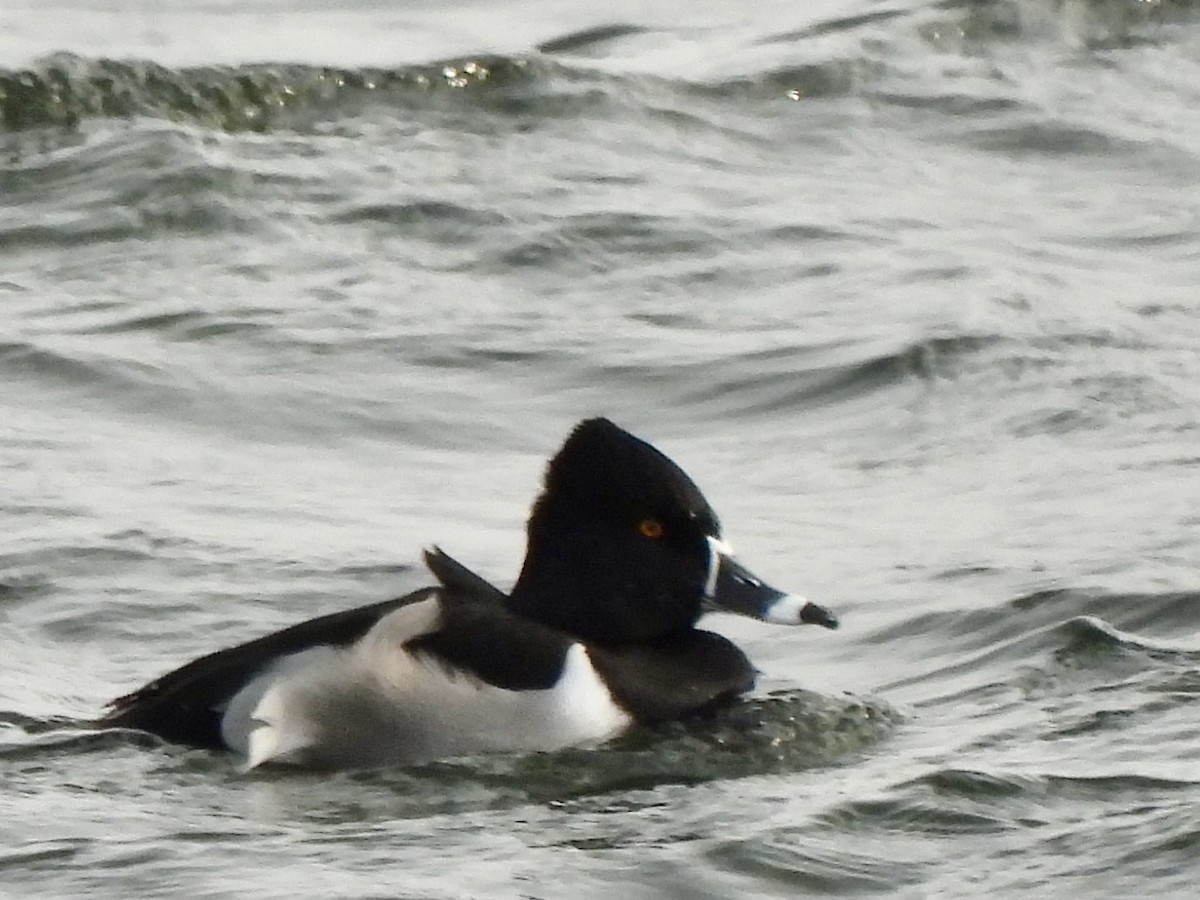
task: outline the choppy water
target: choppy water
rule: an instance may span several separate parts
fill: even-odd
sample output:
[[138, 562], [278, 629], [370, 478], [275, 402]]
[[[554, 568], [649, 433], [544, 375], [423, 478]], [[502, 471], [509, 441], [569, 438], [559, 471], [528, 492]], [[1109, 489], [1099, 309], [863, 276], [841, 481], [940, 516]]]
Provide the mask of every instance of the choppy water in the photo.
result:
[[[299, 2], [79, 4], [6, 3], [0, 19], [0, 529], [0, 894], [11, 895], [350, 897], [1192, 896], [1200, 871], [1200, 767], [1200, 9], [1184, 2], [617, 3], [594, 11], [536, 2], [457, 7]], [[240, 774], [227, 758], [77, 729], [110, 698], [191, 657], [325, 611], [384, 598], [420, 585], [419, 548], [433, 541], [502, 584], [514, 578], [542, 462], [579, 417], [603, 412], [671, 453], [705, 489], [745, 559], [764, 575], [837, 608], [843, 630], [817, 634], [719, 619], [763, 669], [760, 694], [712, 720], [632, 736], [603, 749], [342, 775]]]

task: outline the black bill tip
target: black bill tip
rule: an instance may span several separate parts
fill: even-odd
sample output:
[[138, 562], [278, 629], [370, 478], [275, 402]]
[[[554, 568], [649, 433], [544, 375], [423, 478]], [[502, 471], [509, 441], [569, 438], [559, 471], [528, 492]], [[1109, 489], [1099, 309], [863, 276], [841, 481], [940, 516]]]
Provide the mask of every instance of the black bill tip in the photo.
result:
[[840, 623], [836, 615], [824, 607], [812, 602], [807, 602], [800, 611], [800, 622], [807, 624], [814, 624], [831, 629], [837, 629]]

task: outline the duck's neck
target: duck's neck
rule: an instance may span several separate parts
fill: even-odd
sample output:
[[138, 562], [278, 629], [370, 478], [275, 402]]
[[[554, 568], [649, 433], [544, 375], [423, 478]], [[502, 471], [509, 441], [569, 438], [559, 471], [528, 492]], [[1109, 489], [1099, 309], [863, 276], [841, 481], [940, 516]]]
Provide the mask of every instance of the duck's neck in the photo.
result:
[[623, 627], [619, 617], [620, 602], [614, 603], [610, 573], [606, 573], [594, 557], [583, 551], [581, 543], [560, 543], [552, 549], [529, 547], [519, 578], [509, 594], [509, 608], [523, 617], [549, 626], [586, 641], [605, 643], [621, 643]]
[[651, 641], [692, 628], [700, 614], [700, 588], [681, 587], [673, 576], [664, 577], [660, 571], [624, 548], [607, 545], [602, 534], [576, 531], [567, 540], [565, 534], [532, 533], [529, 547], [519, 578], [511, 593], [509, 605], [514, 612], [585, 641], [613, 647]]

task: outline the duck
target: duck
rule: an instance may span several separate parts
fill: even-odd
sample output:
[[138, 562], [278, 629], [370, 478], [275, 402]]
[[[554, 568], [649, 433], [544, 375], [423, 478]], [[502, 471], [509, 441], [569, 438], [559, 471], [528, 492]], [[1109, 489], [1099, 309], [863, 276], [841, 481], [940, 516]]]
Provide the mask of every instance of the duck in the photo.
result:
[[398, 598], [321, 616], [194, 660], [111, 702], [95, 726], [149, 733], [168, 743], [238, 753], [247, 771], [268, 765], [330, 770], [372, 768], [494, 753], [525, 753], [601, 744], [635, 727], [692, 717], [733, 701], [753, 688], [757, 670], [732, 640], [696, 626], [705, 612], [728, 611], [772, 623], [837, 628], [838, 618], [826, 607], [768, 585], [740, 563], [722, 536], [719, 519], [693, 480], [664, 453], [601, 416], [579, 422], [550, 461], [528, 519], [525, 557], [516, 581], [507, 593], [434, 546], [424, 558], [435, 583]]

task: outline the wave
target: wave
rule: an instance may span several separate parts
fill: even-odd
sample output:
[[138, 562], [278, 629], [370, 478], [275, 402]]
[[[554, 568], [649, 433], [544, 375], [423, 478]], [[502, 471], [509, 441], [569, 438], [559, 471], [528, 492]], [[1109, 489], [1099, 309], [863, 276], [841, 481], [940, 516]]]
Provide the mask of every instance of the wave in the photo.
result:
[[[321, 66], [292, 63], [173, 67], [145, 60], [124, 61], [56, 53], [18, 70], [0, 70], [0, 131], [75, 127], [87, 119], [150, 116], [228, 131], [258, 131], [301, 125], [308, 119], [351, 112], [366, 98], [388, 98], [393, 103], [450, 92], [495, 98], [502, 104], [520, 97], [502, 97], [505, 89], [529, 87], [582, 100], [657, 81], [695, 96], [706, 94], [743, 100], [748, 96], [810, 100], [867, 91], [900, 104], [925, 102], [940, 95], [912, 87], [927, 81], [929, 67], [946, 69], [939, 104], [963, 103], [990, 112], [992, 103], [1021, 103], [1019, 91], [1003, 97], [1003, 81], [988, 58], [997, 48], [1043, 44], [1098, 50], [1160, 40], [1171, 25], [1195, 20], [1195, 2], [1148, 3], [1137, 0], [1089, 0], [1068, 4], [1048, 0], [971, 3], [955, 2], [907, 2], [885, 10], [851, 11], [795, 22], [773, 20], [740, 33], [727, 48], [724, 36], [700, 28], [693, 32], [630, 21], [602, 23], [543, 39], [523, 54], [482, 53], [394, 67]], [[662, 49], [663, 40], [690, 48], [672, 67]], [[715, 55], [736, 72], [714, 72], [708, 58]], [[605, 74], [614, 54], [627, 75]], [[657, 74], [631, 74], [648, 68]], [[1078, 132], [1090, 147], [1091, 136]]]
[[[1030, 339], [989, 332], [919, 337], [884, 330], [847, 339], [798, 342], [794, 330], [779, 322], [779, 333], [730, 335], [710, 309], [694, 310], [681, 302], [614, 301], [610, 309], [596, 311], [618, 340], [636, 328], [662, 353], [625, 360], [620, 345], [606, 351], [607, 338], [597, 335], [601, 350], [583, 352], [554, 328], [570, 310], [539, 306], [536, 316], [522, 316], [521, 309], [478, 311], [485, 326], [432, 340], [426, 335], [437, 319], [406, 317], [404, 330], [345, 328], [313, 335], [284, 307], [203, 308], [177, 303], [167, 312], [148, 302], [97, 307], [57, 305], [58, 331], [73, 338], [0, 343], [0, 371], [42, 387], [104, 397], [135, 397], [149, 409], [164, 410], [187, 397], [192, 405], [256, 408], [261, 400], [219, 372], [190, 371], [156, 353], [127, 359], [78, 342], [77, 338], [147, 334], [172, 344], [235, 343], [254, 354], [340, 354], [347, 372], [372, 368], [373, 360], [403, 356], [406, 366], [460, 370], [470, 378], [501, 370], [569, 390], [573, 407], [586, 407], [590, 394], [606, 404], [626, 392], [633, 407], [652, 406], [688, 418], [698, 409], [731, 420], [771, 419], [782, 412], [814, 414], [829, 411], [843, 427], [853, 427], [854, 403], [870, 400], [869, 418], [879, 403], [906, 404], [925, 394], [942, 403], [987, 403], [985, 415], [1016, 436], [1093, 429], [1106, 417], [1182, 410], [1182, 399], [1149, 375], [1081, 374], [1068, 366], [1058, 375], [1046, 373], [1071, 357], [1078, 336], [1068, 334]], [[338, 404], [338, 420], [369, 432], [392, 429], [377, 418], [389, 412], [364, 383], [356, 401], [356, 383], [347, 382], [337, 396], [294, 397], [296, 403]], [[478, 216], [468, 209], [417, 206], [394, 215], [412, 215], [411, 237], [456, 242], [447, 232], [472, 227]], [[1053, 377], [1069, 381], [1075, 390], [1088, 390], [1084, 408], [1029, 408], [1022, 400], [1021, 379], [1040, 392]], [[621, 254], [620, 217], [607, 223], [604, 255]], [[670, 222], [656, 224], [659, 243], [673, 240]], [[277, 399], [273, 417], [289, 417]], [[360, 209], [340, 215], [368, 215]]]
[[1177, 634], [1181, 632], [1200, 633], [1200, 591], [1170, 591], [1158, 593], [1124, 593], [1065, 588], [1036, 592], [1016, 598], [1010, 604], [1011, 608], [1043, 620], [1060, 619], [1066, 628], [1083, 637], [1096, 636], [1098, 640], [1119, 644], [1184, 649], [1189, 646], [1186, 642], [1164, 642], [1152, 637], [1138, 637], [1136, 632], [1152, 630]]
[[[923, 707], [954, 705], [1016, 689], [1024, 699], [1079, 691], [1082, 685], [1108, 685], [1119, 690], [1149, 679], [1163, 692], [1190, 697], [1194, 672], [1200, 671], [1200, 593], [1187, 591], [1156, 594], [1125, 594], [1075, 589], [1036, 592], [990, 608], [926, 613], [879, 630], [865, 638], [870, 646], [908, 646], [924, 662], [916, 671], [878, 687], [882, 696], [899, 697]], [[1141, 708], [1146, 698], [1130, 697], [1131, 708]]]
[[930, 612], [881, 629], [867, 639], [872, 643], [884, 644], [924, 635], [931, 637], [934, 642], [951, 642], [958, 647], [989, 649], [1006, 640], [1060, 628], [1061, 636], [1073, 636], [1121, 645], [1187, 647], [1185, 643], [1165, 644], [1153, 638], [1136, 636], [1138, 630], [1165, 630], [1177, 633], [1185, 628], [1200, 633], [1200, 592], [1188, 591], [1136, 594], [1072, 588], [1055, 588], [1022, 595], [1004, 604], [983, 609]]
[[[431, 762], [393, 769], [319, 775], [282, 768], [255, 772], [254, 781], [349, 782], [391, 787], [403, 804], [395, 815], [416, 816], [525, 803], [564, 803], [673, 785], [688, 785], [771, 774], [787, 774], [835, 764], [868, 750], [890, 734], [902, 718], [892, 707], [879, 699], [823, 696], [807, 691], [782, 691], [741, 701], [701, 718], [640, 729], [598, 748], [518, 755], [497, 755]], [[233, 781], [245, 780], [233, 756], [164, 745], [154, 737], [130, 731], [93, 731], [62, 717], [42, 719], [0, 710], [0, 732], [10, 732], [0, 743], [0, 755], [11, 767], [55, 765], [67, 767], [84, 756], [120, 754], [122, 747], [146, 756], [159, 777], [175, 778], [181, 773], [198, 770]]]
[[1057, 804], [1095, 800], [1147, 802], [1194, 795], [1200, 783], [1188, 778], [1163, 778], [1130, 772], [1118, 775], [1062, 774], [1027, 768], [1023, 770], [984, 770], [944, 767], [890, 786], [880, 799], [848, 801], [821, 815], [824, 825], [861, 834], [870, 831], [923, 831], [944, 835], [1001, 832], [1028, 826], [1027, 815]]
[[684, 398], [686, 402], [725, 408], [728, 414], [774, 413], [783, 409], [803, 409], [830, 405], [899, 384], [932, 380], [950, 375], [961, 357], [971, 355], [992, 344], [996, 338], [982, 336], [962, 335], [906, 342], [880, 350], [879, 345], [868, 342], [838, 346], [770, 351], [741, 355], [730, 366], [735, 372], [745, 370], [745, 375], [722, 374], [720, 366], [706, 366], [709, 382], [703, 389], [691, 392]]
[[881, 81], [888, 68], [886, 62], [839, 58], [797, 65], [788, 64], [726, 79], [611, 72], [591, 65], [586, 57], [564, 56], [555, 41], [541, 54], [501, 56], [484, 54], [396, 68], [346, 68], [289, 64], [172, 68], [148, 61], [124, 61], [56, 54], [21, 70], [0, 70], [0, 133], [73, 131], [89, 120], [143, 118], [165, 120], [223, 132], [313, 131], [371, 108], [387, 107], [399, 116], [415, 105], [434, 106], [444, 97], [484, 110], [549, 119], [579, 115], [610, 107], [679, 120], [704, 121], [698, 101], [807, 100], [855, 94]]
[[[72, 353], [44, 348], [28, 342], [0, 342], [0, 366], [9, 373], [40, 380], [48, 380], [84, 389], [103, 385], [106, 381], [130, 387], [143, 381], [134, 374], [143, 369], [139, 366], [133, 366], [122, 375], [120, 365], [114, 365], [113, 359], [94, 360], [81, 353]], [[157, 380], [154, 372], [146, 371], [151, 380]]]
[[264, 131], [287, 121], [287, 115], [298, 110], [328, 108], [366, 96], [419, 94], [512, 83], [528, 78], [528, 62], [521, 58], [487, 57], [396, 69], [354, 69], [297, 65], [257, 65], [173, 69], [147, 61], [129, 62], [56, 54], [24, 70], [0, 72], [0, 130], [12, 131], [49, 127], [76, 128], [84, 119], [144, 116], [188, 122], [227, 131]]

